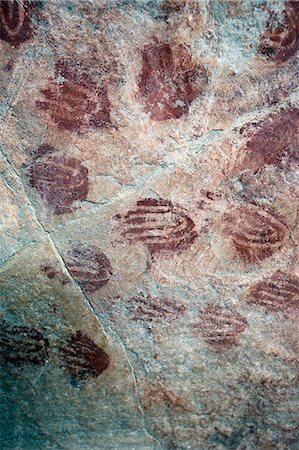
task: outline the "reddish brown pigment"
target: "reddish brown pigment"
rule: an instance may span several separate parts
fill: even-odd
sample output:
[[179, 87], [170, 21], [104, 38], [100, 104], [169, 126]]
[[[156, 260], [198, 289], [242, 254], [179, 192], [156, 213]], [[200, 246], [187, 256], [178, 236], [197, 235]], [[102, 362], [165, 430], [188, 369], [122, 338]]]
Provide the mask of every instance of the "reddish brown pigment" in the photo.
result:
[[5, 0], [0, 2], [0, 39], [4, 40], [16, 47], [30, 38], [32, 34], [31, 27], [31, 17], [33, 9], [37, 4], [37, 2], [29, 2], [25, 0], [21, 1], [17, 0]]
[[5, 322], [1, 322], [0, 333], [0, 358], [1, 362], [8, 364], [21, 365], [19, 364], [30, 363], [36, 365], [43, 365], [47, 359], [49, 343], [40, 332], [33, 328], [30, 328], [26, 326], [12, 326]]
[[30, 183], [40, 194], [47, 205], [52, 209], [55, 214], [61, 214], [73, 211], [72, 205], [74, 201], [86, 199], [88, 192], [88, 170], [82, 165], [80, 160], [70, 157], [51, 156], [37, 161], [30, 167]]
[[186, 308], [182, 305], [179, 304], [174, 300], [169, 299], [162, 297], [151, 296], [151, 295], [140, 292], [139, 294], [131, 298], [129, 304], [129, 308], [134, 314], [133, 319], [148, 322], [158, 321], [162, 321], [165, 319], [171, 319], [175, 318], [184, 313]]
[[69, 71], [64, 70], [63, 74], [67, 77], [64, 81], [59, 82], [56, 80], [52, 80], [47, 88], [42, 91], [44, 95], [45, 99], [37, 102], [37, 106], [42, 109], [50, 112], [52, 121], [61, 129], [71, 131], [84, 132], [91, 128], [105, 128], [111, 126], [110, 111], [110, 103], [106, 87], [99, 87], [87, 79], [78, 81]]
[[130, 211], [124, 216], [117, 216], [123, 220], [123, 228], [122, 235], [130, 241], [135, 242], [139, 241], [145, 244], [149, 249], [151, 253], [167, 250], [175, 251], [184, 249], [191, 245], [197, 236], [194, 223], [186, 214], [183, 209], [178, 206], [173, 205], [169, 200], [147, 198], [143, 200], [138, 201], [136, 209]]
[[110, 360], [106, 352], [103, 350], [87, 336], [80, 331], [75, 332], [69, 339], [58, 346], [59, 354], [60, 356], [66, 371], [76, 380], [82, 380], [90, 378], [94, 378], [98, 376], [108, 368]]
[[261, 38], [261, 44], [260, 42], [259, 52], [266, 57], [278, 63], [286, 62], [291, 57], [296, 54], [299, 46], [299, 2], [295, 1], [286, 2], [286, 9], [284, 10], [283, 19], [281, 19], [274, 14], [270, 18], [265, 32]]
[[31, 153], [32, 159], [36, 160], [37, 159], [41, 158], [46, 155], [48, 155], [59, 151], [55, 148], [47, 144], [43, 144], [36, 149], [34, 149]]
[[251, 204], [247, 206], [241, 206], [233, 208], [231, 212], [227, 214], [225, 218], [226, 222], [226, 231], [230, 236], [237, 254], [240, 259], [247, 263], [257, 263], [271, 256], [283, 245], [288, 229], [280, 215], [274, 209], [263, 205]]
[[188, 113], [190, 104], [203, 90], [207, 82], [207, 76], [205, 70], [200, 66], [195, 64], [186, 48], [181, 45], [174, 48], [167, 43], [155, 43], [145, 46], [142, 52], [142, 68], [138, 84], [140, 98], [144, 105], [144, 110], [149, 113], [152, 119], [158, 121], [163, 121], [169, 119], [176, 119]]
[[248, 326], [247, 320], [241, 315], [238, 312], [229, 310], [218, 305], [212, 304], [202, 310], [199, 322], [192, 326], [196, 334], [200, 334], [208, 344], [218, 351], [224, 351], [239, 343], [242, 335]]
[[107, 284], [112, 274], [112, 268], [109, 260], [106, 255], [97, 248], [93, 246], [88, 246], [81, 244], [77, 244], [70, 249], [67, 254], [65, 260], [68, 269], [83, 289], [88, 292], [93, 292]]
[[299, 312], [299, 278], [282, 272], [278, 271], [269, 278], [255, 284], [251, 287], [247, 296], [247, 302], [252, 305], [256, 305], [264, 307], [267, 310], [271, 312], [278, 313], [282, 312], [288, 315], [290, 314]]
[[187, 401], [182, 398], [177, 394], [167, 388], [164, 384], [159, 381], [155, 381], [157, 382], [147, 384], [146, 395], [144, 399], [145, 404], [144, 406], [146, 410], [150, 410], [162, 405], [165, 404], [169, 405], [171, 408], [180, 410], [185, 411], [190, 411], [190, 407]]
[[41, 267], [42, 271], [46, 274], [49, 279], [53, 279], [59, 272], [54, 268], [51, 266], [45, 265]]
[[278, 113], [270, 115], [262, 122], [256, 125], [254, 131], [248, 131], [252, 135], [246, 144], [245, 149], [245, 158], [242, 164], [242, 169], [252, 169], [256, 171], [268, 165], [281, 166], [282, 162], [293, 162], [298, 160], [299, 130], [299, 109], [282, 110]]

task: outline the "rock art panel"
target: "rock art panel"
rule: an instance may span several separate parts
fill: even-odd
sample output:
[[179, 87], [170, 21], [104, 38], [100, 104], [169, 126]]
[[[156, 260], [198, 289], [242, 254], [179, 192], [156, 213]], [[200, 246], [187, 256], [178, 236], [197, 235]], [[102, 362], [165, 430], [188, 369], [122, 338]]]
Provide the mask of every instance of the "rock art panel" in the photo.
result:
[[298, 440], [295, 415], [298, 356], [298, 185], [299, 140], [298, 65], [298, 2], [286, 0], [170, 0], [64, 1], [0, 0], [0, 176], [0, 301], [1, 305], [0, 344], [1, 411], [5, 427], [0, 427], [0, 447], [6, 450], [66, 449], [189, 449], [260, 448], [296, 450]]
[[[64, 441], [70, 448], [101, 447], [103, 442], [112, 449], [116, 440], [124, 447], [136, 446], [139, 441], [151, 447], [155, 441], [144, 430], [136, 393], [135, 383], [125, 351], [112, 333], [103, 331], [100, 321], [95, 317], [85, 297], [65, 270], [62, 261], [58, 258], [50, 240], [45, 236], [43, 240], [26, 246], [0, 268], [1, 303], [0, 343], [1, 403], [1, 419], [5, 421], [6, 427], [0, 430], [0, 446], [9, 449], [19, 447], [23, 449], [51, 447], [53, 442]], [[65, 284], [61, 283], [61, 277], [48, 278], [41, 270], [46, 260], [49, 266], [56, 268], [69, 282]], [[121, 421], [126, 422], [126, 433], [124, 437], [117, 427]], [[69, 436], [65, 435], [66, 426], [71, 432]], [[41, 428], [48, 432], [46, 440]], [[15, 435], [16, 427], [20, 431]]]

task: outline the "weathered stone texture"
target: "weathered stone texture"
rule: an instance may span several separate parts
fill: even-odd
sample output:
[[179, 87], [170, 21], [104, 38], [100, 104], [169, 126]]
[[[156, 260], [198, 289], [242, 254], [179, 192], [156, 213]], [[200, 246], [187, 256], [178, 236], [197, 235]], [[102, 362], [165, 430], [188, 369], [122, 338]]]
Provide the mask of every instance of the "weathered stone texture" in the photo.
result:
[[96, 0], [25, 1], [7, 0], [0, 2], [0, 212], [0, 295], [1, 299], [0, 362], [2, 388], [1, 407], [1, 448], [12, 450], [57, 449], [200, 449], [296, 449], [299, 439], [297, 426], [298, 380], [299, 253], [298, 248], [299, 103], [298, 82], [299, 2], [290, 0]]

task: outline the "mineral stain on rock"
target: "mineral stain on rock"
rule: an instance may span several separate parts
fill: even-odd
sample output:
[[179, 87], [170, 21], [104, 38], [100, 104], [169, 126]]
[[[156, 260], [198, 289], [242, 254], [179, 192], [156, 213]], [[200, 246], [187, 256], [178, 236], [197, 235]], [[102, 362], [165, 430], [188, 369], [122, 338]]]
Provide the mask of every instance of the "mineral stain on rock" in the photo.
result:
[[110, 359], [107, 353], [102, 349], [91, 339], [80, 331], [75, 332], [77, 333], [71, 335], [67, 340], [61, 342], [57, 347], [61, 361], [66, 371], [71, 375], [74, 380], [83, 380], [97, 377], [107, 369], [110, 363]]
[[106, 128], [111, 126], [110, 110], [111, 106], [108, 96], [107, 88], [103, 86], [99, 87], [85, 76], [84, 80], [79, 80], [77, 77], [64, 67], [63, 70], [56, 72], [65, 79], [61, 82], [56, 79], [51, 80], [48, 87], [42, 91], [44, 99], [36, 102], [37, 106], [41, 109], [49, 112], [53, 123], [62, 130], [75, 131], [83, 133], [93, 128]]
[[163, 382], [160, 381], [150, 382], [147, 386], [146, 393], [144, 400], [144, 408], [147, 410], [151, 410], [163, 406], [168, 406], [173, 410], [186, 411], [190, 411], [190, 407], [187, 400], [181, 397], [176, 393], [169, 389]]
[[261, 42], [259, 48], [259, 53], [277, 63], [283, 63], [296, 54], [299, 47], [299, 5], [298, 1], [286, 1], [286, 7], [283, 13], [283, 17], [281, 20], [277, 15], [272, 14], [268, 23], [265, 31], [261, 38]]
[[295, 314], [299, 312], [299, 278], [293, 275], [278, 271], [268, 278], [261, 281], [255, 284], [250, 288], [246, 298], [247, 303], [253, 306], [259, 306], [264, 307], [266, 311], [277, 313], [283, 313], [287, 315]]
[[36, 160], [30, 167], [29, 174], [29, 179], [31, 186], [35, 188], [42, 197], [47, 206], [53, 210], [53, 213], [57, 215], [74, 211], [72, 205], [75, 200], [85, 200], [88, 194], [88, 169], [82, 165], [81, 161], [73, 157], [53, 156], [55, 155]]
[[167, 43], [154, 43], [146, 45], [142, 51], [142, 70], [138, 82], [139, 92], [139, 96], [144, 106], [144, 110], [149, 113], [151, 118], [156, 121], [162, 121], [170, 119], [177, 119], [188, 113], [190, 105], [194, 100], [204, 89], [208, 82], [208, 78], [205, 69], [201, 66], [195, 64], [186, 48], [182, 45], [174, 47]]
[[202, 310], [198, 322], [192, 325], [195, 334], [201, 335], [206, 342], [217, 351], [224, 351], [229, 349], [240, 342], [242, 335], [248, 326], [246, 318], [236, 311], [233, 311], [222, 307], [216, 304], [211, 304]]
[[234, 207], [231, 212], [226, 215], [225, 220], [226, 224], [225, 229], [226, 233], [230, 236], [232, 242], [237, 256], [246, 263], [258, 263], [270, 257], [282, 247], [288, 232], [288, 228], [280, 214], [272, 208], [262, 204], [251, 204]]
[[52, 267], [46, 265], [41, 268], [43, 272], [47, 275], [47, 277], [51, 279], [55, 277], [58, 273], [59, 272]]
[[74, 277], [80, 286], [87, 292], [94, 292], [107, 284], [112, 275], [112, 267], [110, 262], [106, 255], [94, 246], [88, 246], [81, 244], [76, 244], [70, 248], [65, 257], [65, 262], [70, 272]]
[[42, 334], [38, 331], [36, 329], [25, 326], [13, 326], [4, 321], [0, 325], [0, 362], [7, 364], [20, 365], [28, 363], [35, 365], [43, 365], [46, 361], [48, 357], [48, 352], [49, 344], [48, 339], [44, 338]]
[[30, 38], [32, 33], [31, 26], [31, 17], [33, 8], [37, 5], [37, 2], [33, 2], [14, 0], [6, 0], [0, 2], [0, 39], [4, 40], [16, 47]]
[[151, 253], [156, 253], [165, 250], [173, 251], [185, 249], [193, 243], [197, 236], [194, 223], [181, 207], [174, 205], [170, 200], [147, 198], [137, 201], [137, 208], [130, 211], [123, 216], [119, 215], [117, 216], [122, 222], [123, 227], [122, 234], [125, 238], [132, 242], [141, 242], [146, 245]]

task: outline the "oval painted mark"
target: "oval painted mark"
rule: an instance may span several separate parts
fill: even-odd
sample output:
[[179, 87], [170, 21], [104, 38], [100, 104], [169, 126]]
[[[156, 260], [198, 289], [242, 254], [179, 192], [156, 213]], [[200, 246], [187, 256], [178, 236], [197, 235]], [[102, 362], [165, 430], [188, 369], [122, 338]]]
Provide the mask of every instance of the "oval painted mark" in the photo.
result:
[[191, 245], [197, 236], [194, 223], [181, 207], [174, 205], [170, 200], [146, 198], [138, 201], [136, 209], [130, 211], [123, 216], [118, 216], [122, 221], [123, 228], [122, 235], [131, 242], [139, 241], [146, 245], [151, 253], [155, 253], [164, 250], [182, 250]]
[[108, 368], [110, 361], [109, 355], [87, 336], [80, 331], [78, 331], [72, 335], [64, 342], [59, 344], [58, 349], [59, 355], [62, 361], [66, 371], [70, 374], [73, 379], [78, 380], [83, 380], [91, 378], [96, 378]]
[[33, 8], [36, 6], [37, 2], [33, 2], [14, 0], [6, 0], [0, 2], [0, 39], [5, 40], [15, 47], [31, 38], [32, 33], [31, 28], [31, 17]]
[[288, 229], [281, 216], [272, 208], [262, 205], [250, 204], [247, 206], [242, 206], [236, 207], [229, 213], [225, 216], [225, 230], [231, 239], [238, 257], [246, 263], [258, 263], [270, 257], [281, 248], [284, 244], [285, 239], [287, 235]]
[[[263, 121], [255, 125], [253, 132], [249, 130], [250, 136], [243, 150], [245, 154], [244, 160], [241, 164], [241, 169], [250, 169], [257, 171], [268, 165], [274, 165], [280, 167], [283, 161], [289, 162], [298, 161], [299, 115], [299, 108], [282, 110], [269, 116]], [[248, 128], [251, 128], [249, 123]]]
[[265, 31], [261, 38], [259, 49], [260, 54], [277, 63], [283, 63], [296, 54], [299, 47], [299, 3], [296, 1], [286, 1], [286, 7], [283, 13], [284, 18], [280, 19], [276, 14], [272, 14], [268, 23]]
[[37, 106], [42, 110], [49, 111], [52, 121], [61, 129], [70, 131], [85, 132], [91, 128], [106, 128], [111, 126], [111, 121], [110, 114], [111, 106], [106, 87], [99, 87], [89, 80], [79, 81], [68, 71], [64, 71], [65, 76], [64, 81], [59, 82], [56, 80], [52, 80], [47, 88], [43, 90], [44, 100], [40, 100], [36, 102]]
[[134, 314], [133, 320], [148, 322], [157, 322], [176, 318], [184, 313], [186, 309], [184, 305], [178, 304], [175, 300], [163, 297], [152, 296], [145, 293], [141, 292], [129, 299], [129, 308]]
[[46, 204], [52, 209], [54, 214], [61, 214], [73, 211], [72, 203], [78, 200], [86, 200], [88, 193], [88, 169], [82, 165], [81, 161], [73, 157], [49, 156], [49, 157], [39, 160], [32, 164], [30, 168], [30, 175], [29, 179], [31, 186], [37, 189]]
[[11, 326], [5, 321], [1, 323], [0, 336], [0, 359], [2, 363], [17, 365], [28, 363], [36, 365], [42, 365], [47, 361], [49, 344], [48, 340], [44, 338], [42, 334], [38, 331], [36, 329], [25, 326]]
[[81, 244], [76, 244], [68, 251], [65, 260], [67, 266], [69, 271], [81, 287], [83, 289], [88, 292], [94, 292], [107, 284], [113, 273], [110, 261], [104, 253], [94, 246], [88, 246]]
[[145, 46], [142, 52], [142, 68], [138, 83], [139, 92], [139, 96], [144, 106], [144, 110], [149, 113], [151, 118], [156, 121], [162, 121], [170, 119], [177, 119], [188, 113], [190, 105], [199, 94], [202, 93], [208, 81], [208, 78], [205, 70], [201, 65], [197, 65], [193, 62], [190, 54], [184, 46], [180, 45], [175, 48], [167, 43], [154, 43]]
[[248, 304], [264, 307], [267, 311], [277, 313], [283, 313], [287, 315], [299, 312], [299, 278], [280, 271], [278, 271], [269, 278], [254, 284], [250, 289], [247, 295], [246, 300]]
[[239, 344], [242, 336], [248, 326], [247, 319], [237, 312], [227, 309], [215, 304], [211, 304], [201, 311], [198, 323], [191, 325], [195, 333], [201, 335], [206, 342], [217, 351], [224, 351], [229, 349], [235, 345]]

